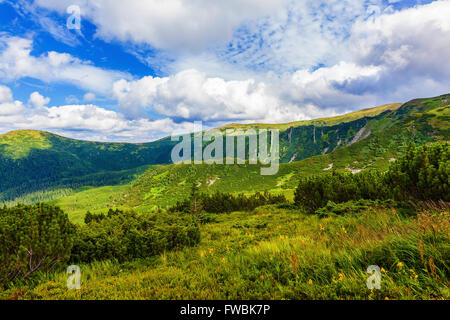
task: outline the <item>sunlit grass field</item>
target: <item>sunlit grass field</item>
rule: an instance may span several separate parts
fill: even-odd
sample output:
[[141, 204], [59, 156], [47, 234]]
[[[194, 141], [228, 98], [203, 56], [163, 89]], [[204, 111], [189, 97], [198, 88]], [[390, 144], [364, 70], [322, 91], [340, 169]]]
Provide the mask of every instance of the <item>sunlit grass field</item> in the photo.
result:
[[109, 186], [93, 188], [87, 187], [78, 190], [73, 194], [50, 202], [50, 203], [58, 206], [68, 214], [72, 222], [77, 223], [83, 223], [84, 216], [88, 210], [92, 213], [98, 213], [107, 211], [110, 208], [122, 208], [116, 204], [115, 198], [122, 194], [130, 185], [118, 185], [116, 186]]
[[[214, 215], [214, 221], [201, 226], [202, 240], [198, 246], [170, 252], [145, 260], [137, 260], [121, 264], [111, 261], [98, 262], [81, 266], [81, 290], [68, 290], [66, 286], [67, 276], [64, 272], [42, 274], [35, 282], [3, 291], [0, 295], [3, 299], [228, 299], [450, 299], [449, 278], [450, 247], [449, 242], [450, 221], [448, 208], [432, 205], [411, 216], [405, 216], [393, 209], [379, 208], [324, 218], [286, 207], [268, 206], [258, 208], [249, 213], [241, 212]], [[366, 285], [369, 274], [365, 272], [370, 265], [378, 265], [381, 270], [381, 290], [369, 290]]]

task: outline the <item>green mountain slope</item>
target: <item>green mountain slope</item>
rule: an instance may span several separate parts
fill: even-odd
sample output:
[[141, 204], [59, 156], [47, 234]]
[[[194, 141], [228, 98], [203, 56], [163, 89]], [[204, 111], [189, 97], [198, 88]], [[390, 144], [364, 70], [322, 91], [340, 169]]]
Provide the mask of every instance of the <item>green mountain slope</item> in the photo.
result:
[[[334, 125], [317, 127], [309, 124], [289, 128], [281, 133], [281, 148], [285, 152], [283, 158], [284, 162], [294, 153], [303, 160], [290, 163], [282, 163], [277, 174], [272, 176], [260, 176], [260, 166], [250, 165], [183, 165], [153, 166], [140, 176], [122, 196], [118, 203], [133, 207], [166, 206], [188, 197], [190, 183], [197, 183], [201, 192], [252, 192], [268, 190], [291, 195], [300, 177], [324, 172], [331, 169], [338, 170], [348, 170], [356, 173], [369, 168], [384, 170], [410, 143], [423, 144], [439, 140], [449, 140], [449, 117], [450, 107], [449, 102], [450, 94], [436, 98], [414, 100], [390, 111], [385, 111], [374, 117], [365, 117], [355, 120]], [[323, 148], [329, 148], [331, 153], [320, 154]], [[315, 130], [320, 132], [315, 141], [312, 136]]]
[[[153, 166], [142, 176], [134, 182], [129, 198], [122, 201], [136, 205], [141, 202], [151, 204], [164, 205], [183, 196], [183, 185], [193, 180], [203, 180], [203, 187], [208, 190], [239, 191], [291, 188], [299, 175], [321, 172], [332, 165], [337, 169], [357, 171], [369, 167], [386, 167], [389, 161], [411, 141], [422, 143], [449, 138], [449, 94], [435, 98], [414, 100], [403, 105], [394, 104], [363, 110], [337, 117], [273, 125], [230, 125], [219, 129], [223, 129], [280, 128], [280, 171], [273, 177], [261, 177], [257, 166]], [[23, 130], [0, 135], [0, 201], [13, 199], [24, 194], [46, 190], [76, 188], [83, 186], [100, 186], [130, 183], [147, 169], [149, 165], [170, 164], [171, 150], [176, 143], [167, 138], [146, 144], [105, 143], [82, 141], [66, 138], [46, 132]], [[170, 201], [166, 199], [165, 194], [170, 195]], [[35, 193], [33, 198], [40, 198]]]
[[170, 140], [158, 141], [146, 144], [105, 143], [82, 141], [66, 138], [46, 132], [23, 130], [0, 135], [0, 199], [10, 199], [22, 194], [44, 189], [55, 188], [77, 187], [85, 185], [103, 185], [123, 183], [129, 181], [145, 170], [144, 166], [159, 163], [170, 163], [170, 152], [173, 144]]

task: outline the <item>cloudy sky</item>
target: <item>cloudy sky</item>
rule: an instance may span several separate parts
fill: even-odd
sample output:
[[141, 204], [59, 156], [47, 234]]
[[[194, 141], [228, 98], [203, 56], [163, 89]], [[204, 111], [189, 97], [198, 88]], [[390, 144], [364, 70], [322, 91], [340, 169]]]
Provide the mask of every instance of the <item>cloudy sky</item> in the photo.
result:
[[414, 98], [450, 93], [450, 0], [431, 1], [393, 0], [164, 0], [0, 0], [0, 134], [15, 129], [37, 129], [88, 140], [143, 142], [191, 129], [193, 121], [202, 120], [207, 127], [214, 127], [233, 122], [250, 123], [255, 122], [278, 123], [335, 115], [392, 102], [404, 102]]

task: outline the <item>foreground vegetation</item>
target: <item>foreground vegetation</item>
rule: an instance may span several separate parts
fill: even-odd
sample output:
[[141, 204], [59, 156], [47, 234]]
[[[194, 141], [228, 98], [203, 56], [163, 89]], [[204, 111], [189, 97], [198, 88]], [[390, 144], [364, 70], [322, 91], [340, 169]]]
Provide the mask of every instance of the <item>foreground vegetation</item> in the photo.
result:
[[[450, 255], [449, 238], [449, 207], [433, 205], [418, 208], [419, 214], [412, 216], [404, 216], [394, 209], [372, 207], [362, 212], [352, 211], [339, 216], [324, 218], [307, 214], [300, 210], [281, 208], [275, 205], [258, 208], [252, 212], [237, 212], [217, 215], [215, 221], [200, 226], [202, 238], [198, 246], [162, 253], [152, 258], [129, 261], [122, 263], [110, 260], [81, 265], [81, 290], [70, 290], [66, 288], [67, 275], [64, 271], [41, 274], [38, 280], [4, 290], [0, 295], [4, 299], [220, 299], [450, 299], [449, 281], [450, 271], [448, 263]], [[378, 265], [382, 270], [380, 290], [369, 290], [366, 286], [367, 275], [366, 270], [369, 265]]]
[[85, 220], [86, 224], [81, 226], [72, 224], [65, 213], [60, 208], [38, 203], [32, 206], [18, 205], [11, 208], [3, 207], [0, 211], [0, 287], [31, 280], [38, 279], [40, 274], [52, 271], [65, 266], [70, 262], [74, 264], [112, 259], [122, 262], [134, 259], [152, 257], [163, 252], [197, 244], [201, 238], [197, 223], [191, 216], [167, 215], [160, 212], [156, 215], [140, 215], [133, 212], [126, 212], [118, 210], [110, 210], [107, 215], [93, 215], [88, 213]]

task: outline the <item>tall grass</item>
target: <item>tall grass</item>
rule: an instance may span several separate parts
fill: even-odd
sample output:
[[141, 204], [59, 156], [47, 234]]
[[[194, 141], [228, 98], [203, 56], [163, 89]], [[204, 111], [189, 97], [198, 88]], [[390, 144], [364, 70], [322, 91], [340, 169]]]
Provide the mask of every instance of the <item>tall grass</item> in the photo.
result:
[[[82, 290], [67, 290], [65, 286], [67, 275], [60, 273], [45, 275], [38, 284], [27, 287], [14, 288], [0, 294], [1, 298], [67, 299], [301, 299], [450, 299], [449, 282], [450, 271], [449, 210], [435, 204], [411, 217], [406, 217], [391, 209], [370, 209], [363, 212], [324, 218], [308, 215], [300, 211], [272, 206], [261, 207], [250, 213], [238, 212], [218, 215], [216, 221], [202, 226], [202, 242], [196, 247], [164, 253], [150, 260], [139, 260], [123, 264], [107, 262], [82, 265]], [[367, 276], [366, 270], [369, 265], [378, 265], [381, 269], [381, 290], [369, 290], [366, 285]]]

